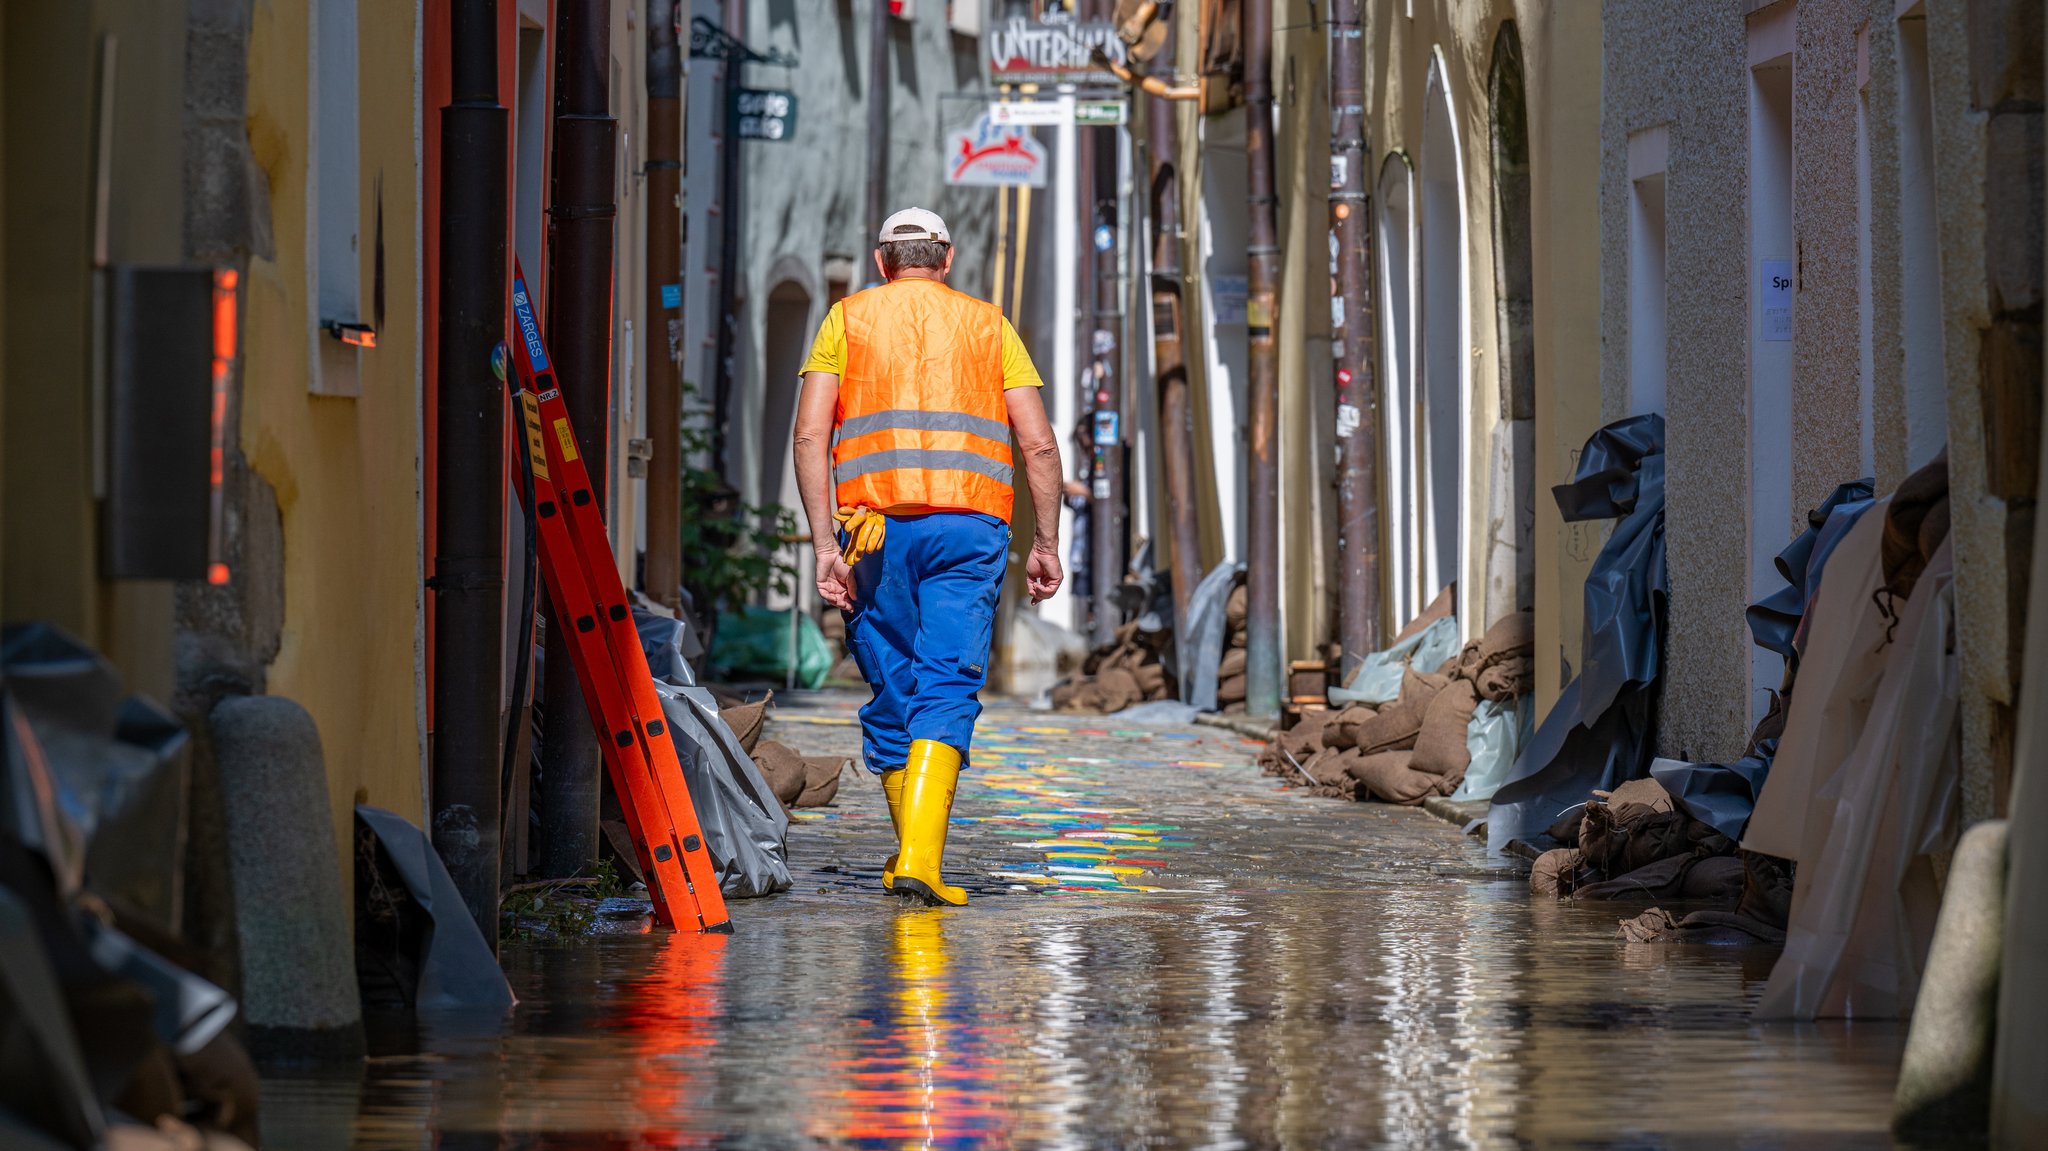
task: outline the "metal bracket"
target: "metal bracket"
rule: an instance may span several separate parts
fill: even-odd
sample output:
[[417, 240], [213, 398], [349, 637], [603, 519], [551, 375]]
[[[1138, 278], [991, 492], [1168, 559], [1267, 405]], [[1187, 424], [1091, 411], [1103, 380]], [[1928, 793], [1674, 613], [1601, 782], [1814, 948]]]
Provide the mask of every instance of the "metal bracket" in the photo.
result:
[[763, 53], [749, 47], [714, 24], [707, 17], [697, 16], [691, 20], [689, 57], [762, 64], [791, 68], [799, 66], [797, 58], [779, 49], [771, 49]]

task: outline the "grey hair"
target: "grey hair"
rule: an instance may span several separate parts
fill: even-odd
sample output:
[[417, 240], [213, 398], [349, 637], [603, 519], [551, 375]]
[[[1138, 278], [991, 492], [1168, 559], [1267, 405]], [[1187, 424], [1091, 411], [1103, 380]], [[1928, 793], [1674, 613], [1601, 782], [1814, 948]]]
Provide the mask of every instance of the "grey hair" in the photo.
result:
[[886, 273], [893, 275], [906, 268], [926, 269], [943, 269], [950, 246], [943, 242], [926, 238], [886, 241], [878, 246]]

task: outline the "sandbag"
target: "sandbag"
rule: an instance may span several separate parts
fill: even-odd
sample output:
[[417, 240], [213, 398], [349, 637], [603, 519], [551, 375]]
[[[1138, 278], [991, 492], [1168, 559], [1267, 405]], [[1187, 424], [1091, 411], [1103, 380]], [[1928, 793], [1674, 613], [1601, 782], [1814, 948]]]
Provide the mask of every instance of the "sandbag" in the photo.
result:
[[1357, 746], [1357, 730], [1377, 712], [1371, 705], [1355, 704], [1334, 713], [1329, 713], [1323, 727], [1322, 740], [1325, 746], [1341, 749], [1350, 749]]
[[1370, 720], [1358, 725], [1354, 732], [1354, 746], [1367, 756], [1386, 751], [1413, 749], [1430, 704], [1449, 682], [1444, 677], [1408, 671], [1404, 675], [1402, 688], [1397, 699], [1379, 708]]
[[1228, 679], [1246, 674], [1248, 665], [1248, 655], [1244, 648], [1234, 648], [1225, 653], [1218, 664], [1218, 680]]
[[842, 775], [852, 762], [845, 756], [813, 756], [803, 758], [803, 787], [792, 805], [801, 808], [821, 807], [831, 804], [836, 797]]
[[765, 714], [772, 697], [772, 693], [758, 701], [720, 710], [720, 716], [732, 730], [741, 747], [751, 755], [759, 743], [765, 723]]
[[1397, 750], [1365, 755], [1355, 753], [1346, 762], [1345, 772], [1376, 799], [1392, 804], [1416, 805], [1429, 795], [1440, 794], [1439, 787], [1442, 778], [1410, 770], [1411, 751]]
[[1216, 698], [1219, 704], [1232, 704], [1244, 702], [1247, 692], [1247, 677], [1241, 673], [1219, 681], [1216, 692]]
[[1414, 745], [1414, 756], [1410, 766], [1414, 770], [1431, 774], [1463, 776], [1470, 763], [1470, 752], [1467, 741], [1468, 729], [1478, 703], [1476, 689], [1470, 681], [1461, 679], [1450, 683], [1433, 697], [1425, 714]]
[[803, 758], [792, 748], [778, 741], [764, 741], [757, 746], [752, 757], [760, 769], [776, 799], [785, 807], [793, 806], [804, 791], [807, 775]]

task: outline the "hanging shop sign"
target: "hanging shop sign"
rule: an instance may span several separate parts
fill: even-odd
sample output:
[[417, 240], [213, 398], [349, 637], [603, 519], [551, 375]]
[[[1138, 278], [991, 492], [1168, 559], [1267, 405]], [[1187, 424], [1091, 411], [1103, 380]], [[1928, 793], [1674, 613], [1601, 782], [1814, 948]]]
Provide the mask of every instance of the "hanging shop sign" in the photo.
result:
[[995, 24], [988, 36], [991, 79], [999, 83], [1054, 83], [1104, 78], [1091, 56], [1098, 49], [1115, 62], [1124, 63], [1127, 49], [1110, 20], [1078, 20], [1063, 11], [1055, 10], [1037, 17], [1015, 16]]
[[1049, 161], [1046, 149], [1022, 126], [994, 124], [988, 114], [982, 114], [971, 128], [948, 136], [946, 182], [954, 185], [1003, 187], [1012, 186], [1040, 188], [1045, 186]]
[[1080, 126], [1118, 126], [1127, 122], [1127, 104], [1121, 100], [1093, 100], [1077, 102], [1074, 109], [1074, 122]]
[[793, 91], [741, 88], [734, 99], [738, 138], [783, 142], [793, 139], [797, 114], [797, 100]]
[[988, 106], [988, 117], [991, 123], [1001, 126], [1058, 126], [1073, 122], [1069, 104], [1059, 101], [1012, 101], [992, 103]]

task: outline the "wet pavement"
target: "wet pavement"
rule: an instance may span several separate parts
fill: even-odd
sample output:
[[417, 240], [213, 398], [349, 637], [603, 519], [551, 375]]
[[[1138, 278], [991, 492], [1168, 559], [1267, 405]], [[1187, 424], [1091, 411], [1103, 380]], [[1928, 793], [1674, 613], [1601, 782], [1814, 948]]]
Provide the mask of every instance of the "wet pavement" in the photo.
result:
[[[503, 959], [520, 1005], [508, 1022], [447, 1021], [372, 1036], [373, 1056], [359, 1068], [279, 1071], [264, 1083], [265, 1144], [274, 1148], [1095, 1147], [1888, 1147], [1889, 1098], [1904, 1032], [1899, 1024], [1755, 1025], [1747, 1019], [1774, 956], [1749, 949], [1621, 942], [1614, 925], [1642, 906], [1538, 901], [1456, 828], [1421, 811], [1311, 798], [1258, 774], [1245, 740], [1214, 728], [1155, 727], [997, 707], [985, 717], [951, 830], [949, 877], [971, 890], [967, 909], [910, 910], [879, 894], [878, 868], [892, 841], [878, 786], [849, 776], [835, 807], [798, 813], [788, 839], [797, 886], [782, 897], [734, 903], [735, 936], [632, 935], [508, 946]], [[810, 753], [857, 752], [851, 697], [821, 694], [781, 705], [769, 733]]]

